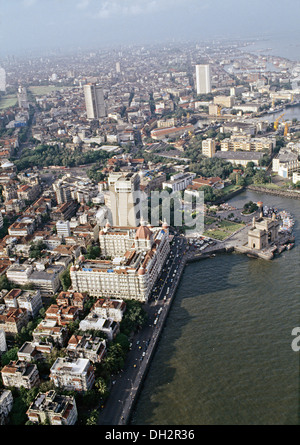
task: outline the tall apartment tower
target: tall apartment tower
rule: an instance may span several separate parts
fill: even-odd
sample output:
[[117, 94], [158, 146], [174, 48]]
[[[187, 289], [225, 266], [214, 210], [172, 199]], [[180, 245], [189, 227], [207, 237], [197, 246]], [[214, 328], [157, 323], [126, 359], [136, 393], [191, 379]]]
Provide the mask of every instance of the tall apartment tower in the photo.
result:
[[0, 91], [5, 92], [6, 92], [6, 73], [4, 69], [0, 67]]
[[69, 187], [65, 184], [60, 183], [62, 182], [58, 182], [53, 184], [53, 189], [56, 195], [56, 198], [58, 205], [68, 202], [72, 200], [71, 191]]
[[0, 356], [7, 351], [6, 336], [6, 335], [4, 330], [0, 329]]
[[138, 210], [137, 201], [140, 190], [140, 176], [136, 173], [130, 173], [126, 174], [122, 173], [111, 173], [108, 178], [109, 192], [109, 199], [108, 206], [111, 211], [113, 226], [135, 227], [139, 224], [140, 216]]
[[202, 153], [203, 155], [208, 157], [211, 158], [213, 157], [216, 151], [216, 145], [215, 140], [214, 140], [210, 138], [207, 139], [202, 141]]
[[116, 62], [116, 72], [119, 73], [121, 72], [121, 69], [120, 62]]
[[100, 85], [92, 84], [86, 84], [84, 86], [85, 104], [86, 102], [87, 119], [98, 119], [106, 116], [106, 107], [103, 90]]
[[206, 94], [211, 92], [211, 82], [210, 65], [196, 65], [196, 87], [197, 93], [198, 95], [202, 94]]
[[18, 102], [19, 108], [21, 108], [25, 109], [29, 108], [29, 105], [27, 97], [27, 91], [25, 87], [19, 86], [18, 91], [17, 98], [18, 96]]

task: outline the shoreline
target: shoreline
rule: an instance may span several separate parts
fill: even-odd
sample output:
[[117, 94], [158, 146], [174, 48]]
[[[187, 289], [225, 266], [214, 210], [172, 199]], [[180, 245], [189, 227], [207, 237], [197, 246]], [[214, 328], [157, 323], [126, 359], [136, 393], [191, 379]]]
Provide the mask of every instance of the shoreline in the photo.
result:
[[[245, 251], [227, 243], [234, 234], [232, 234], [228, 239], [223, 241], [219, 245], [209, 248], [209, 251], [201, 253], [193, 252], [186, 253], [183, 258], [177, 274], [170, 290], [169, 296], [166, 300], [155, 331], [148, 348], [148, 355], [142, 363], [139, 371], [132, 386], [132, 391], [126, 395], [123, 406], [122, 415], [119, 420], [118, 425], [131, 425], [132, 416], [146, 377], [157, 348], [161, 334], [164, 328], [173, 302], [175, 298], [178, 287], [185, 269], [189, 264], [210, 258], [218, 254], [229, 254], [234, 253], [246, 255], [251, 257], [264, 259], [265, 261], [272, 260], [274, 256], [269, 256], [264, 254], [260, 254], [255, 252]], [[269, 190], [263, 190], [259, 187], [253, 186], [248, 186], [234, 193], [238, 195], [241, 191], [250, 190], [263, 193], [267, 193]], [[294, 198], [283, 191], [282, 197]], [[300, 199], [300, 192], [295, 198]], [[275, 194], [272, 190], [270, 194]], [[245, 230], [247, 226], [240, 230]]]
[[287, 198], [296, 199], [300, 199], [300, 192], [284, 190], [279, 190], [267, 188], [265, 188], [262, 186], [248, 185], [245, 190], [248, 190], [260, 193], [264, 193], [277, 196], [281, 196]]

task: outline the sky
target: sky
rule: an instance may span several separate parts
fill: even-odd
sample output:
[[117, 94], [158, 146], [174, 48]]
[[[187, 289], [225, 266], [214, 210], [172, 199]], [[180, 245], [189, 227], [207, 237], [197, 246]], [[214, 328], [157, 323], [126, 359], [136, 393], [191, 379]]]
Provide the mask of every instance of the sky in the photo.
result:
[[16, 54], [32, 50], [76, 48], [94, 48], [113, 45], [142, 44], [170, 41], [198, 41], [215, 38], [253, 38], [271, 34], [283, 39], [299, 36], [300, 0], [225, 0], [0, 0], [0, 56], [4, 53]]

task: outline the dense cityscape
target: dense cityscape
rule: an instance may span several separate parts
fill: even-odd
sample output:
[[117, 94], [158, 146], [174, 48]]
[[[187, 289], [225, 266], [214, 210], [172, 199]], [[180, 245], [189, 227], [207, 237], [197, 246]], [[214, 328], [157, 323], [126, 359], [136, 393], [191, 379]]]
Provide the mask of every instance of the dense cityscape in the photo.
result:
[[[186, 264], [232, 251], [268, 261], [295, 247], [293, 214], [260, 201], [245, 201], [239, 209], [227, 201], [246, 190], [300, 199], [300, 120], [289, 115], [300, 103], [300, 63], [276, 56], [251, 52], [253, 40], [208, 41], [121, 46], [114, 48], [64, 54], [57, 50], [43, 56], [7, 56], [0, 60], [0, 351], [1, 358], [0, 425], [121, 425], [128, 424]], [[172, 205], [168, 216], [164, 217], [165, 201], [158, 204], [158, 224], [153, 224], [150, 212], [129, 217], [135, 207], [135, 193], [142, 193], [147, 206], [154, 191], [180, 197], [180, 208], [183, 224], [177, 224]], [[203, 209], [194, 208], [190, 214], [205, 218], [203, 234], [190, 230], [184, 223], [188, 211], [183, 202], [187, 196], [204, 199]]]

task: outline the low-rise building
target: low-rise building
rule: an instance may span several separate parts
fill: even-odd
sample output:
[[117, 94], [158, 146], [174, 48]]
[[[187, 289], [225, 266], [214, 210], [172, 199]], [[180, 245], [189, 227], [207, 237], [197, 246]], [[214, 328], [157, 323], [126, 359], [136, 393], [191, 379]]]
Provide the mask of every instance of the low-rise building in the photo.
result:
[[273, 139], [267, 138], [259, 138], [237, 137], [230, 137], [232, 138], [227, 138], [221, 141], [221, 151], [241, 151], [239, 150], [248, 151], [267, 151], [271, 154], [276, 143]]
[[28, 419], [35, 424], [39, 424], [48, 422], [52, 425], [73, 425], [76, 423], [78, 416], [76, 403], [74, 397], [57, 394], [54, 390], [52, 390], [46, 393], [39, 393], [34, 401], [30, 406], [27, 412]]
[[107, 299], [99, 298], [94, 305], [93, 311], [98, 315], [103, 318], [109, 318], [115, 321], [120, 322], [122, 321], [123, 315], [126, 309], [126, 305], [124, 301], [122, 300], [111, 299]]
[[120, 331], [119, 327], [119, 323], [111, 319], [107, 319], [103, 318], [93, 311], [91, 311], [84, 320], [80, 321], [79, 329], [82, 331], [100, 331], [107, 335], [108, 340], [112, 341]]
[[224, 188], [224, 181], [219, 177], [212, 177], [208, 178], [200, 177], [199, 178], [195, 178], [192, 183], [188, 188], [188, 190], [198, 190], [200, 187], [205, 186], [209, 186], [216, 189], [220, 189]]
[[234, 165], [240, 165], [244, 167], [246, 167], [248, 163], [253, 161], [254, 165], [259, 165], [259, 161], [261, 160], [264, 155], [265, 154], [261, 152], [243, 151], [219, 151], [215, 153], [214, 157], [217, 158], [222, 159], [233, 164]]
[[64, 291], [60, 292], [56, 300], [57, 305], [62, 306], [73, 306], [77, 307], [80, 312], [83, 312], [84, 308], [84, 304], [88, 301], [88, 295], [85, 291], [85, 293], [76, 292], [71, 290], [69, 291]]
[[12, 361], [7, 365], [2, 368], [1, 373], [2, 379], [4, 386], [11, 387], [21, 388], [22, 386], [27, 389], [30, 389], [39, 384], [39, 375], [37, 367], [35, 364], [28, 363], [24, 361], [16, 360], [18, 361]]
[[26, 309], [14, 308], [8, 308], [4, 307], [0, 308], [0, 329], [4, 331], [8, 336], [14, 336], [18, 334], [24, 326], [26, 326], [28, 322], [28, 314]]
[[98, 337], [94, 337], [86, 335], [81, 336], [73, 335], [70, 339], [68, 343], [67, 350], [68, 356], [73, 359], [82, 358], [89, 359], [93, 363], [99, 363], [103, 358], [106, 352], [106, 341]]
[[53, 344], [49, 342], [48, 344], [47, 342], [41, 343], [36, 342], [32, 341], [34, 342], [26, 342], [22, 345], [17, 354], [19, 360], [24, 361], [30, 362], [34, 360], [43, 360], [44, 358], [44, 354], [50, 354], [53, 348]]
[[6, 273], [8, 280], [16, 284], [18, 284], [22, 286], [26, 284], [28, 284], [30, 275], [31, 275], [33, 270], [33, 266], [28, 264], [21, 264], [13, 263], [9, 268]]
[[297, 183], [300, 182], [300, 172], [293, 172], [292, 180], [295, 185]]
[[74, 306], [60, 306], [56, 304], [52, 304], [47, 310], [45, 314], [45, 319], [54, 320], [56, 321], [58, 326], [67, 326], [70, 322], [74, 321], [78, 318], [79, 312], [79, 311], [78, 307]]
[[191, 173], [187, 172], [188, 173], [179, 173], [170, 177], [170, 180], [162, 184], [163, 189], [168, 188], [172, 189], [172, 192], [181, 191], [186, 189], [188, 185], [192, 183], [193, 179], [196, 175], [195, 173]]
[[13, 399], [12, 392], [9, 390], [0, 390], [0, 426], [6, 424], [8, 417], [13, 405]]
[[20, 289], [12, 289], [4, 298], [4, 302], [8, 308], [15, 308], [20, 307], [18, 308], [26, 309], [28, 314], [31, 318], [35, 318], [38, 315], [39, 311], [43, 306], [41, 295], [39, 290], [26, 290], [24, 291]]
[[300, 163], [298, 158], [298, 154], [291, 151], [287, 149], [281, 149], [277, 156], [273, 158], [272, 165], [272, 171], [276, 173], [284, 178], [289, 178], [293, 176], [293, 173], [298, 172], [300, 167]]
[[166, 138], [175, 138], [180, 136], [184, 134], [188, 134], [189, 132], [194, 133], [194, 126], [190, 124], [187, 124], [189, 125], [178, 127], [174, 127], [158, 129], [155, 129], [151, 131], [151, 138], [157, 140], [162, 140]]
[[56, 387], [62, 388], [66, 390], [83, 392], [92, 389], [95, 379], [94, 373], [94, 369], [91, 363], [88, 359], [79, 358], [74, 361], [72, 359], [63, 357], [64, 358], [59, 357], [52, 366], [50, 370], [50, 378], [53, 382]]
[[45, 341], [50, 341], [52, 340], [54, 344], [56, 344], [60, 346], [64, 346], [66, 342], [68, 334], [67, 326], [58, 326], [57, 320], [45, 319], [34, 329], [33, 334], [33, 340], [36, 342], [41, 343]]
[[59, 277], [60, 273], [64, 270], [64, 267], [59, 265], [52, 265], [44, 270], [34, 270], [30, 276], [29, 281], [33, 284], [35, 288], [39, 289], [42, 295], [45, 294], [55, 294], [58, 290], [61, 285]]
[[235, 103], [235, 97], [233, 96], [215, 96], [213, 101], [214, 103], [214, 104], [222, 106], [227, 108], [231, 108]]

